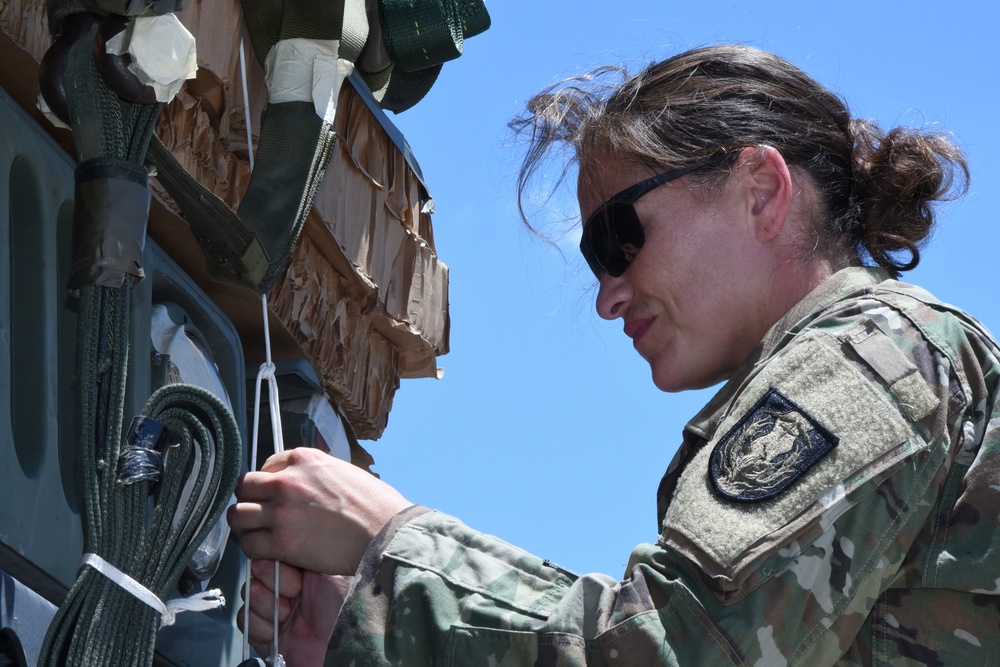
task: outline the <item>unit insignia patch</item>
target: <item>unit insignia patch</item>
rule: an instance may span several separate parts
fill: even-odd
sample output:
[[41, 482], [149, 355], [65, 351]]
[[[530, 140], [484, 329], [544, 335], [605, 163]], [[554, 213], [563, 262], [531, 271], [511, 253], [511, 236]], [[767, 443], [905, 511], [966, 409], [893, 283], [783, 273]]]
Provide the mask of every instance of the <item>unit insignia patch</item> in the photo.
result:
[[829, 452], [840, 440], [804, 410], [772, 387], [761, 398], [721, 439], [715, 447], [710, 458], [709, 469], [712, 484], [721, 496], [737, 502], [753, 502], [771, 498], [783, 492]]

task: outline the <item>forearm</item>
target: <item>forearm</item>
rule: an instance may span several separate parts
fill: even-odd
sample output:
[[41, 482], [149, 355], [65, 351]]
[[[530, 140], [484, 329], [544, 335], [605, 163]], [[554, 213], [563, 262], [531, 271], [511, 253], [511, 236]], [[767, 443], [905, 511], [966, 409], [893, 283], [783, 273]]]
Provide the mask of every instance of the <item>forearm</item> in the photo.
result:
[[[514, 664], [536, 664], [558, 656], [559, 665], [639, 664], [650, 656], [662, 664], [671, 664], [671, 644], [697, 641], [688, 628], [701, 621], [699, 613], [692, 616], [688, 606], [695, 603], [691, 592], [674, 592], [674, 603], [658, 610], [663, 598], [659, 580], [651, 587], [644, 575], [655, 573], [648, 568], [635, 570], [639, 577], [623, 584], [601, 574], [577, 577], [496, 538], [476, 532], [451, 517], [413, 507], [397, 516], [367, 553], [333, 635], [326, 665], [395, 664], [404, 657], [406, 665], [446, 665], [457, 658], [463, 664], [489, 664], [506, 659]], [[725, 659], [724, 651], [719, 645], [702, 647], [703, 656]]]

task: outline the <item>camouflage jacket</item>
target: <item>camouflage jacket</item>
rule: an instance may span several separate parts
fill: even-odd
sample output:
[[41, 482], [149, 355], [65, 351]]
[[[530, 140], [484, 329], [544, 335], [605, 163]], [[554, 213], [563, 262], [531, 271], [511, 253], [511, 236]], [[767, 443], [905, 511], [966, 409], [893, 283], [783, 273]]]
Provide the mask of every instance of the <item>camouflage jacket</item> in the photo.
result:
[[369, 548], [331, 640], [326, 665], [856, 665], [985, 665], [1000, 659], [1000, 414], [997, 409], [1000, 368], [997, 347], [979, 323], [918, 288], [891, 280], [879, 269], [846, 269], [826, 280], [771, 329], [747, 363], [685, 428], [683, 444], [661, 483], [658, 498], [662, 531], [657, 542], [634, 549], [625, 582], [601, 575], [576, 576], [442, 514], [415, 506], [397, 516]]

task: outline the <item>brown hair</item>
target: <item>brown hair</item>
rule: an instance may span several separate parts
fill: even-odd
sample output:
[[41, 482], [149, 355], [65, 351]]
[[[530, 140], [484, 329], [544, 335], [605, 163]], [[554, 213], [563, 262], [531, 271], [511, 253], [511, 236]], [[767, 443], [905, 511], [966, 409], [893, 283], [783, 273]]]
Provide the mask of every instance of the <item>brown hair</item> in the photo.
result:
[[[529, 100], [525, 112], [509, 123], [516, 134], [527, 139], [528, 149], [518, 177], [518, 202], [522, 217], [530, 228], [524, 203], [541, 165], [558, 146], [572, 151], [565, 167], [608, 156], [662, 170], [686, 166], [727, 150], [733, 157], [702, 171], [703, 179], [723, 178], [742, 148], [769, 144], [779, 150], [790, 167], [808, 176], [820, 196], [820, 237], [835, 248], [867, 256], [895, 276], [918, 265], [920, 245], [928, 238], [934, 223], [931, 202], [959, 197], [967, 188], [968, 170], [963, 153], [943, 135], [905, 128], [884, 132], [871, 122], [852, 119], [845, 103], [795, 66], [774, 55], [746, 46], [715, 46], [692, 50], [653, 64], [631, 78], [622, 68], [608, 67], [558, 83]], [[617, 79], [617, 84], [605, 85], [607, 78]]]

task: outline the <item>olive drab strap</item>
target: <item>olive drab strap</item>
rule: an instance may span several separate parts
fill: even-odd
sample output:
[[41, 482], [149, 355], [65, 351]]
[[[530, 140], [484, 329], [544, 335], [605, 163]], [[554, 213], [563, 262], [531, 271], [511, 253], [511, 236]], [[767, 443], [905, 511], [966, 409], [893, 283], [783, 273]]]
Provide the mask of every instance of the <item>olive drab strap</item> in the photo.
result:
[[[269, 103], [263, 114], [255, 167], [237, 213], [187, 172], [164, 145], [154, 139], [148, 158], [160, 182], [172, 196], [204, 249], [213, 278], [245, 286], [266, 294], [277, 278], [293, 249], [329, 163], [334, 145], [333, 112], [346, 64], [355, 61], [369, 36], [364, 0], [342, 0], [335, 2], [317, 2], [302, 0], [251, 0], [244, 2], [245, 18], [254, 50], [268, 71]], [[322, 101], [312, 99], [312, 84], [327, 77]], [[307, 85], [297, 88], [286, 79], [305, 75]]]
[[[160, 182], [172, 196], [205, 251], [213, 277], [267, 293], [290, 257], [327, 168], [335, 143], [333, 115], [342, 79], [355, 64], [384, 108], [400, 112], [418, 102], [434, 82], [442, 63], [461, 54], [464, 38], [489, 28], [489, 17], [481, 0], [332, 0], [243, 0], [244, 16], [253, 50], [268, 74], [269, 102], [263, 114], [255, 167], [237, 213], [189, 174], [155, 137], [147, 157]], [[296, 93], [284, 77], [295, 71], [308, 82], [329, 81], [326, 86], [301, 86], [306, 92]]]
[[372, 21], [372, 34], [357, 66], [382, 108], [401, 113], [415, 104], [430, 90], [444, 63], [463, 54], [465, 39], [483, 33], [490, 25], [490, 18], [482, 0], [451, 0], [426, 2], [413, 2], [409, 0], [379, 0], [377, 19]]
[[[37, 664], [46, 667], [114, 665], [148, 667], [153, 661], [156, 632], [180, 610], [196, 610], [219, 604], [219, 598], [163, 602], [175, 595], [178, 579], [229, 503], [240, 469], [241, 444], [235, 419], [222, 401], [203, 389], [177, 383], [163, 388], [150, 397], [138, 426], [122, 439], [132, 288], [143, 277], [142, 260], [149, 203], [148, 176], [143, 162], [162, 106], [158, 91], [142, 83], [101, 46], [121, 33], [126, 21], [106, 12], [112, 3], [52, 0], [54, 42], [40, 68], [42, 96], [61, 121], [72, 128], [78, 161], [73, 224], [73, 260], [68, 287], [78, 293], [79, 313], [76, 378], [80, 421], [77, 433], [83, 510], [84, 557], [74, 583], [47, 630]], [[149, 18], [160, 26], [177, 20], [169, 16]], [[180, 46], [188, 35], [182, 28], [173, 35]]]

